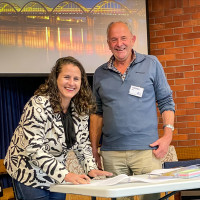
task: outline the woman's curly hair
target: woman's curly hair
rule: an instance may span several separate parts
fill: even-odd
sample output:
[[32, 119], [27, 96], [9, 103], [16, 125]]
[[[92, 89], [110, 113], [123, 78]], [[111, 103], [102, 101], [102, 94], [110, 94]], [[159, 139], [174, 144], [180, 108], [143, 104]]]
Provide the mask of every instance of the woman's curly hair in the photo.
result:
[[74, 58], [70, 56], [67, 57], [59, 58], [56, 62], [55, 66], [52, 68], [51, 72], [48, 77], [44, 84], [40, 85], [40, 87], [35, 91], [34, 95], [49, 96], [50, 98], [50, 102], [53, 109], [55, 113], [62, 112], [61, 101], [61, 100], [57, 84], [57, 79], [64, 65], [71, 64], [78, 67], [81, 73], [81, 84], [79, 92], [72, 98], [72, 102], [74, 103], [74, 107], [76, 111], [79, 115], [90, 114], [95, 112], [96, 111], [96, 107], [95, 100], [88, 82], [86, 74], [84, 69], [82, 65], [79, 61]]

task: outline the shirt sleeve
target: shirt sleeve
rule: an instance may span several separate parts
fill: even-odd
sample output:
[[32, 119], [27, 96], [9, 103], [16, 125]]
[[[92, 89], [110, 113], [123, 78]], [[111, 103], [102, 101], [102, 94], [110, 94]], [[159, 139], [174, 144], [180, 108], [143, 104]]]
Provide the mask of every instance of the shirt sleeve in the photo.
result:
[[168, 110], [175, 111], [175, 105], [173, 99], [172, 91], [167, 81], [163, 68], [161, 64], [155, 56], [155, 58], [156, 72], [154, 85], [156, 98], [156, 101], [161, 114], [165, 111]]
[[98, 83], [96, 78], [98, 71], [96, 71], [93, 78], [93, 93], [96, 99], [96, 101], [97, 109], [96, 114], [101, 115], [103, 114], [102, 103], [99, 93], [99, 83]]

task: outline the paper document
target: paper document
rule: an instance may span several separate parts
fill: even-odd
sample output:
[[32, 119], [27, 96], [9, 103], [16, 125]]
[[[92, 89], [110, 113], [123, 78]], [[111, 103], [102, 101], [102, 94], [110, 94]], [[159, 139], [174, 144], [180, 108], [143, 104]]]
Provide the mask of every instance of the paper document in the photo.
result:
[[108, 178], [99, 180], [92, 180], [90, 184], [88, 185], [112, 185], [124, 183], [137, 182], [138, 182], [155, 183], [168, 181], [174, 179], [171, 177], [153, 177], [147, 176], [141, 175], [143, 176], [138, 175], [132, 176], [128, 176], [124, 174], [122, 174], [117, 176], [116, 176], [112, 178]]

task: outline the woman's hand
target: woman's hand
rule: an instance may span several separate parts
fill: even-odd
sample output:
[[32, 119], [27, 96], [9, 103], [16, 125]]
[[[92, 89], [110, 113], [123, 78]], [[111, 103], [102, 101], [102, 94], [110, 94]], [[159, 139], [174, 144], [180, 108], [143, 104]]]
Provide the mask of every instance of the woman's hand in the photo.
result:
[[87, 175], [83, 174], [79, 175], [79, 174], [72, 173], [68, 173], [65, 177], [65, 181], [68, 182], [70, 182], [74, 184], [75, 185], [82, 184], [86, 184], [90, 183], [90, 179]]
[[113, 174], [109, 172], [100, 170], [94, 170], [96, 169], [92, 170], [87, 174], [91, 177], [102, 176], [112, 176]]

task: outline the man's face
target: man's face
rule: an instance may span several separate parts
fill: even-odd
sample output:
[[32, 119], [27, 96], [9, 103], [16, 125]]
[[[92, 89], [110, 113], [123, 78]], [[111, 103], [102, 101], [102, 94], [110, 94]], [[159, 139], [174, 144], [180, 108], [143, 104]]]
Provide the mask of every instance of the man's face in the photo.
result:
[[131, 59], [133, 45], [134, 45], [136, 37], [132, 35], [126, 24], [118, 22], [119, 23], [114, 23], [110, 28], [109, 32], [108, 33], [108, 44], [109, 48], [117, 61], [122, 62], [126, 61], [127, 59]]

